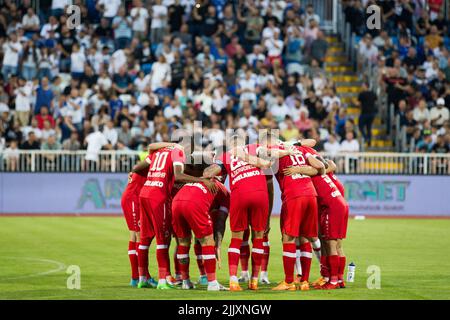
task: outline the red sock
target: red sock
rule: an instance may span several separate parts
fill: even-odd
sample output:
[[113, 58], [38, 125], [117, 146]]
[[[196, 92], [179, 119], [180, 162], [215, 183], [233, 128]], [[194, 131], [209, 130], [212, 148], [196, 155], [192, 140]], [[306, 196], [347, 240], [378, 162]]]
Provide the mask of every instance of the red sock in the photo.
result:
[[270, 252], [270, 245], [269, 240], [267, 235], [266, 234], [263, 238], [263, 245], [264, 253], [261, 264], [261, 271], [266, 272], [267, 272], [269, 260]]
[[345, 269], [346, 263], [346, 257], [344, 256], [340, 256], [339, 259], [338, 280], [343, 282]]
[[175, 277], [181, 275], [181, 269], [180, 271], [179, 261], [177, 257], [178, 249], [178, 245], [177, 245], [174, 251], [173, 257], [175, 273]]
[[320, 261], [320, 273], [323, 278], [328, 278], [330, 277], [328, 265], [327, 258], [327, 256], [322, 255]]
[[228, 255], [229, 273], [230, 277], [238, 275], [237, 274], [237, 270], [239, 261], [240, 253], [240, 249], [242, 241], [242, 239], [236, 238], [232, 238], [230, 244], [228, 251]]
[[260, 239], [253, 239], [252, 244], [252, 255], [251, 253], [252, 261], [252, 278], [258, 278], [260, 269], [261, 269], [261, 261], [264, 253], [263, 244], [263, 240], [262, 238]]
[[205, 267], [207, 277], [209, 282], [216, 280], [216, 262], [215, 247], [213, 246], [203, 246], [202, 249], [202, 255], [204, 263], [204, 269]]
[[132, 279], [137, 279], [139, 278], [138, 265], [138, 260], [136, 248], [136, 242], [129, 241], [128, 248], [128, 254], [131, 267], [132, 275]]
[[240, 255], [241, 271], [248, 271], [248, 264], [250, 256], [250, 248], [248, 242], [248, 241], [243, 240], [243, 241], [240, 248]]
[[302, 274], [301, 281], [309, 281], [310, 269], [311, 269], [312, 253], [312, 247], [310, 242], [306, 242], [308, 243], [301, 244], [300, 247], [301, 255], [300, 257], [300, 261], [302, 269]]
[[328, 261], [330, 269], [330, 283], [335, 284], [339, 283], [338, 282], [338, 278], [339, 262], [339, 256], [337, 255], [330, 255], [332, 256], [328, 256]]
[[151, 241], [151, 239], [141, 239], [141, 241], [138, 245], [138, 272], [140, 277], [144, 277], [148, 278], [149, 277], [148, 266], [148, 256], [149, 248]]
[[296, 244], [294, 243], [283, 243], [283, 264], [285, 275], [285, 282], [288, 283], [292, 283], [294, 280], [294, 268], [296, 260]]
[[163, 243], [159, 243], [161, 244], [157, 244], [156, 252], [156, 256], [158, 264], [158, 276], [160, 280], [166, 278], [170, 273], [170, 260], [168, 250], [168, 245]]
[[189, 257], [189, 253], [190, 247], [188, 246], [178, 245], [177, 248], [177, 259], [180, 270], [180, 272], [182, 280], [188, 280], [189, 278], [189, 264], [190, 260]]
[[194, 251], [196, 256], [196, 259], [200, 275], [205, 275], [205, 268], [202, 255], [202, 247], [200, 243], [195, 243], [194, 247]]

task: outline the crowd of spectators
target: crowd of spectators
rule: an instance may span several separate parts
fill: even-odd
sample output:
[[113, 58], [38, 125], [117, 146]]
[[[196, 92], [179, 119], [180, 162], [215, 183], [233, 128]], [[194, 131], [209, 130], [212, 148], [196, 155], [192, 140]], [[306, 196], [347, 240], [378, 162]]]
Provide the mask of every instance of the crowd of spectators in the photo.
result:
[[[329, 45], [320, 27], [321, 19], [312, 5], [302, 5], [300, 0], [280, 1], [168, 0], [142, 1], [98, 0], [76, 1], [66, 0], [40, 1], [38, 13], [33, 9], [31, 1], [22, 1], [18, 7], [15, 1], [5, 0], [0, 11], [1, 82], [0, 89], [0, 150], [5, 149], [7, 154], [16, 154], [18, 149], [74, 150], [87, 148], [94, 160], [99, 149], [142, 150], [148, 142], [168, 140], [175, 129], [193, 130], [195, 120], [202, 121], [203, 144], [217, 147], [224, 143], [225, 130], [239, 128], [245, 131], [251, 141], [255, 140], [259, 129], [270, 128], [279, 129], [282, 139], [288, 140], [306, 137], [318, 139], [320, 149], [326, 141], [333, 151], [345, 150], [359, 151], [353, 120], [348, 117], [331, 80], [327, 78], [323, 68]], [[71, 28], [74, 20], [67, 13], [67, 7], [72, 3], [80, 7], [81, 25]]]
[[[393, 105], [396, 117], [400, 120], [400, 125], [406, 132], [407, 151], [430, 153], [448, 153], [450, 149], [450, 87], [449, 22], [445, 16], [445, 0], [386, 0], [382, 1], [368, 0], [364, 1], [356, 0], [344, 1], [346, 19], [350, 22], [352, 30], [360, 37], [359, 48], [360, 63], [372, 65], [377, 79], [386, 93], [388, 106]], [[366, 8], [373, 4], [380, 5], [383, 25], [381, 30], [368, 30], [365, 22], [367, 17]], [[388, 119], [391, 126], [395, 127], [395, 119]]]

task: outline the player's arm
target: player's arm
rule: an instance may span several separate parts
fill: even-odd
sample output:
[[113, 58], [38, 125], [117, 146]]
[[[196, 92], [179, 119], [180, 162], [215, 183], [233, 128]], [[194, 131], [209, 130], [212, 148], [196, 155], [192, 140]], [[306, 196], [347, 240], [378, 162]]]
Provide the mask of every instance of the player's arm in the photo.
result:
[[270, 222], [271, 214], [273, 209], [274, 197], [274, 191], [273, 176], [271, 175], [267, 175], [266, 178], [267, 186], [268, 190], [269, 202], [269, 212], [267, 224], [265, 232], [267, 234], [270, 230]]
[[326, 161], [328, 165], [328, 168], [326, 169], [326, 173], [331, 173], [336, 171], [337, 167], [337, 166], [333, 160], [327, 159]]
[[216, 164], [211, 164], [210, 166], [204, 169], [203, 173], [203, 177], [206, 178], [210, 179], [215, 177], [219, 175], [222, 171], [222, 169], [220, 165]]
[[214, 228], [214, 238], [216, 246], [220, 251], [220, 249], [224, 235], [226, 226], [226, 222], [228, 214], [228, 210], [224, 207], [220, 207], [221, 208], [217, 209], [217, 215], [215, 220], [214, 223], [213, 230]]
[[324, 174], [326, 169], [326, 167], [324, 163], [315, 156], [309, 153], [306, 154], [306, 159], [309, 165], [318, 170], [319, 172], [319, 174]]
[[175, 182], [190, 183], [204, 183], [207, 188], [213, 193], [217, 193], [217, 187], [215, 183], [215, 182], [210, 179], [191, 176], [184, 173], [184, 165], [182, 164], [174, 163], [174, 172]]
[[286, 168], [283, 170], [283, 174], [286, 176], [291, 176], [296, 174], [300, 174], [308, 176], [315, 176], [319, 174], [319, 170], [311, 166], [307, 165], [305, 166], [293, 166]]
[[149, 144], [148, 149], [149, 153], [151, 153], [164, 148], [178, 146], [178, 145], [174, 143], [164, 142], [156, 142], [158, 143], [153, 143]]
[[139, 162], [135, 165], [130, 173], [130, 174], [135, 173], [139, 174], [140, 172], [145, 171], [149, 168], [150, 164], [150, 159], [149, 161], [147, 157], [144, 161], [141, 161]]
[[246, 152], [241, 148], [235, 148], [231, 150], [231, 154], [232, 154], [243, 160], [249, 164], [250, 164], [261, 169], [267, 169], [271, 167], [272, 162], [249, 154]]
[[314, 139], [299, 139], [295, 145], [300, 146], [304, 146], [312, 148], [317, 144], [317, 141]]

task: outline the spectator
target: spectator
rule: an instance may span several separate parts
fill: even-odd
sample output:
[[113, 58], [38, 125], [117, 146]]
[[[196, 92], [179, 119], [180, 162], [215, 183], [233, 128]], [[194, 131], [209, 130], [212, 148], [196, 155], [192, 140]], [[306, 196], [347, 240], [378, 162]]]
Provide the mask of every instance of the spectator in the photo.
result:
[[20, 153], [17, 145], [17, 141], [13, 140], [11, 141], [10, 142], [9, 147], [2, 151], [3, 153], [3, 157], [6, 163], [6, 170], [9, 171], [14, 171], [18, 170]]
[[350, 153], [354, 152], [358, 152], [360, 151], [360, 147], [359, 143], [357, 139], [355, 139], [354, 134], [352, 131], [348, 131], [345, 136], [345, 140], [342, 141], [340, 145], [340, 150], [339, 150], [341, 153], [345, 152]]
[[319, 65], [322, 67], [325, 61], [325, 56], [326, 58], [328, 48], [328, 44], [326, 40], [324, 39], [324, 35], [322, 31], [318, 31], [317, 37], [311, 44], [311, 57], [319, 62]]
[[18, 123], [22, 126], [28, 125], [31, 111], [31, 104], [32, 84], [28, 82], [23, 78], [19, 78], [18, 84], [18, 88], [14, 92], [16, 96], [15, 103]]
[[336, 135], [332, 134], [331, 133], [328, 137], [328, 139], [324, 144], [324, 151], [332, 156], [336, 156], [340, 151], [341, 150], [341, 146], [337, 139]]
[[75, 131], [73, 131], [70, 135], [70, 137], [64, 140], [62, 146], [62, 150], [69, 151], [76, 151], [80, 150], [81, 145], [79, 141], [79, 136], [77, 132]]
[[41, 113], [41, 108], [44, 107], [48, 108], [53, 111], [54, 94], [52, 90], [49, 85], [49, 81], [47, 77], [42, 77], [40, 86], [36, 89], [36, 100], [35, 104], [34, 113], [37, 114]]
[[161, 4], [161, 0], [155, 0], [155, 4], [152, 6], [152, 10], [151, 33], [151, 43], [157, 43], [161, 42], [163, 34], [165, 33], [167, 27], [168, 17], [168, 12], [167, 7]]
[[450, 118], [449, 110], [445, 105], [445, 101], [443, 98], [439, 98], [436, 103], [436, 106], [431, 109], [430, 112], [430, 119], [433, 126], [442, 127], [446, 121], [447, 122]]
[[427, 108], [426, 100], [423, 99], [419, 101], [418, 107], [414, 109], [414, 120], [419, 123], [422, 123], [430, 121], [430, 113], [428, 109]]
[[3, 59], [2, 75], [4, 80], [8, 79], [10, 75], [17, 75], [18, 71], [19, 61], [19, 56], [22, 54], [23, 48], [22, 44], [20, 42], [16, 33], [12, 33], [9, 40], [4, 43], [3, 44], [2, 48], [4, 52]]
[[34, 132], [32, 131], [31, 130], [28, 134], [28, 138], [20, 147], [20, 149], [25, 150], [39, 150], [40, 148], [40, 144]]
[[365, 140], [369, 146], [371, 145], [372, 135], [372, 125], [375, 118], [378, 112], [376, 102], [377, 104], [377, 96], [373, 91], [369, 89], [369, 85], [367, 83], [363, 83], [362, 90], [358, 96], [358, 105], [361, 109], [361, 113], [359, 119], [359, 128]]
[[[49, 135], [42, 144], [41, 146], [41, 150], [49, 150], [53, 151], [57, 150], [61, 150], [61, 145], [56, 139], [55, 135]], [[52, 160], [54, 159], [52, 156]]]

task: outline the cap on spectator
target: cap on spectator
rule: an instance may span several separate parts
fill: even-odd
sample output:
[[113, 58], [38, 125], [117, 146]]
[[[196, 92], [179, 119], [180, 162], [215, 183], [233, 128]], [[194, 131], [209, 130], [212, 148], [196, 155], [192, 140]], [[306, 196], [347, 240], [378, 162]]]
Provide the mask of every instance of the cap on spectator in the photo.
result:
[[439, 98], [438, 100], [437, 98], [437, 105], [440, 106], [445, 106], [445, 100], [443, 98]]

